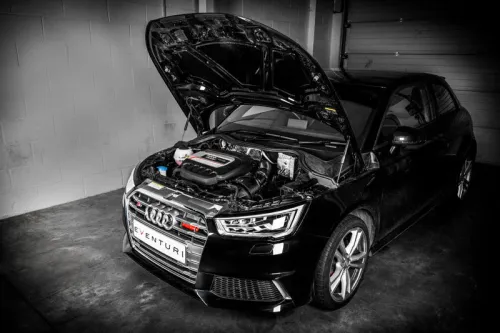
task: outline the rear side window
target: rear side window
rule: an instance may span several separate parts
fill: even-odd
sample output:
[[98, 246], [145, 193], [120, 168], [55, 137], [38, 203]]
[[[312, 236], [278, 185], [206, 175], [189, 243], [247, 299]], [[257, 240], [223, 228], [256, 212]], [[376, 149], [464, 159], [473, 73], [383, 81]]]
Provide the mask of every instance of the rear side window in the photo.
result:
[[442, 85], [438, 84], [432, 84], [432, 86], [436, 100], [437, 106], [437, 111], [438, 115], [446, 113], [455, 109], [456, 107], [455, 102], [451, 94], [447, 88]]

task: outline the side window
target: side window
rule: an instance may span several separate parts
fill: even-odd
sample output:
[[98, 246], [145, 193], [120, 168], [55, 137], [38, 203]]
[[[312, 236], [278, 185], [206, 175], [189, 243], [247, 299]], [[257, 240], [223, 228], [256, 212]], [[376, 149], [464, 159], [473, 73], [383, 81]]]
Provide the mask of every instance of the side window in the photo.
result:
[[447, 88], [440, 84], [432, 84], [432, 86], [436, 100], [437, 112], [440, 115], [456, 109], [456, 105], [454, 100], [451, 94]]
[[431, 110], [430, 101], [427, 91], [422, 85], [413, 85], [400, 88], [394, 92], [389, 101], [386, 115], [382, 124], [378, 140], [377, 141], [377, 145], [392, 140], [393, 134], [397, 127], [404, 126], [419, 128], [434, 120]]
[[397, 119], [401, 126], [406, 126], [418, 128], [423, 126], [433, 120], [430, 105], [430, 100], [426, 90], [420, 84], [415, 86], [407, 86], [395, 92], [390, 99], [388, 107], [387, 116], [393, 115]]

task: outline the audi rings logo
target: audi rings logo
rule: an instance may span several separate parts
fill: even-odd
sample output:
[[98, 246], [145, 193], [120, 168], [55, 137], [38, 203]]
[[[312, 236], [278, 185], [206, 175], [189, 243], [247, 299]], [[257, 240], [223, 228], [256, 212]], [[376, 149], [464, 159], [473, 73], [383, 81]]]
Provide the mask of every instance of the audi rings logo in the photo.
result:
[[163, 228], [167, 230], [171, 230], [174, 226], [176, 222], [175, 217], [179, 214], [175, 210], [171, 210], [167, 212], [160, 209], [160, 208], [152, 206], [147, 206], [144, 213], [146, 220]]

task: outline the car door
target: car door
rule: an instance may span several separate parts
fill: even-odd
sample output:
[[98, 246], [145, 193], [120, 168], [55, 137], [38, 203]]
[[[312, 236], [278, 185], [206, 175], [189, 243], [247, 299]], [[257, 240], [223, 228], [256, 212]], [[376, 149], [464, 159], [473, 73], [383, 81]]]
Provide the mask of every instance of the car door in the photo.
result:
[[382, 189], [380, 208], [381, 221], [380, 232], [381, 237], [395, 229], [400, 224], [412, 217], [422, 209], [428, 200], [429, 183], [426, 179], [428, 174], [432, 172], [432, 166], [427, 163], [428, 156], [434, 147], [428, 142], [415, 146], [398, 147], [392, 144], [394, 133], [399, 126], [415, 127], [424, 132], [431, 130], [433, 115], [428, 92], [424, 83], [419, 82], [400, 87], [395, 89], [389, 101], [379, 132], [374, 151], [378, 158], [380, 165], [378, 180]]
[[448, 86], [440, 80], [434, 80], [428, 84], [429, 90], [434, 106], [436, 116], [435, 125], [435, 143], [436, 147], [434, 159], [436, 160], [436, 167], [433, 176], [433, 181], [439, 189], [453, 188], [456, 181], [456, 177], [460, 169], [462, 161], [456, 158], [456, 153], [460, 150], [460, 146], [463, 144], [461, 135], [451, 127], [460, 110], [459, 104], [455, 99]]

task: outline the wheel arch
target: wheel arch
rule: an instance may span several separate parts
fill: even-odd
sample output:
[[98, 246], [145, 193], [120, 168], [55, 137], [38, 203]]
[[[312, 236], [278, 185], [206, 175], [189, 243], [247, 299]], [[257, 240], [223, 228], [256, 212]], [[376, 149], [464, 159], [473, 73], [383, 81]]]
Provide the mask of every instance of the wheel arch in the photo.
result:
[[477, 145], [475, 137], [472, 118], [469, 111], [464, 107], [460, 107], [453, 119], [451, 120], [449, 133], [446, 135], [451, 135], [452, 139], [445, 155], [460, 159], [464, 158], [467, 154], [471, 153], [475, 155], [477, 151]]
[[363, 206], [356, 208], [347, 214], [354, 216], [358, 218], [364, 222], [368, 230], [369, 234], [369, 241], [370, 239], [369, 245], [370, 247], [374, 244], [376, 232], [377, 232], [378, 226], [377, 220], [375, 218], [375, 214], [372, 209], [366, 206]]

